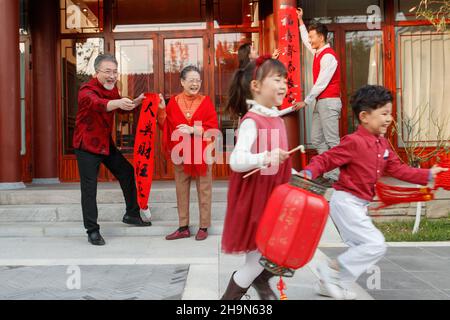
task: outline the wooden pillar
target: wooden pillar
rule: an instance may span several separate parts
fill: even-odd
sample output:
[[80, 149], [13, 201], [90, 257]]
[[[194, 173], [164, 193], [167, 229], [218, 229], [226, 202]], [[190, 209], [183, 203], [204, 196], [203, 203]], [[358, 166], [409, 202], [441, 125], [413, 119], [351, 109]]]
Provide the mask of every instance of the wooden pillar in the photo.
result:
[[57, 162], [57, 144], [56, 111], [57, 106], [56, 99], [56, 46], [58, 27], [58, 1], [54, 0], [47, 1], [30, 1], [30, 20], [32, 40], [33, 72], [33, 122], [34, 177], [33, 182], [43, 183], [48, 182], [56, 182], [58, 177]]
[[0, 77], [0, 189], [12, 189], [25, 187], [22, 181], [21, 157], [20, 155], [21, 143], [21, 124], [20, 101], [20, 64], [19, 41], [19, 1], [9, 0], [0, 0], [0, 19], [1, 23], [0, 32], [0, 64], [1, 68]]
[[[299, 116], [298, 112], [290, 114], [284, 117], [288, 135], [289, 147], [291, 149], [299, 145], [300, 143], [300, 125]], [[274, 16], [275, 24], [274, 22], [275, 41], [278, 42], [278, 36], [279, 38], [278, 29], [278, 16], [279, 10], [281, 5], [291, 6], [295, 8], [297, 7], [297, 0], [273, 0], [273, 4]], [[300, 155], [297, 151], [292, 157], [293, 163], [293, 167], [298, 170], [300, 169], [301, 165], [300, 159]]]

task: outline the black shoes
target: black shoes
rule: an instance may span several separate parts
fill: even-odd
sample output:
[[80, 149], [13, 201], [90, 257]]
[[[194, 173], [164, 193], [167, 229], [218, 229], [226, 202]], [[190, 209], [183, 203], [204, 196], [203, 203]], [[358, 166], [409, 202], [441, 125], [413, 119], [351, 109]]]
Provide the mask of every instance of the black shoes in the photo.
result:
[[138, 226], [144, 226], [142, 227], [150, 226], [152, 225], [151, 221], [146, 222], [142, 220], [142, 219], [140, 216], [136, 217], [131, 216], [127, 214], [125, 214], [122, 221], [123, 223]]
[[94, 231], [88, 234], [88, 240], [92, 245], [101, 246], [105, 245], [105, 241], [101, 235], [99, 231]]

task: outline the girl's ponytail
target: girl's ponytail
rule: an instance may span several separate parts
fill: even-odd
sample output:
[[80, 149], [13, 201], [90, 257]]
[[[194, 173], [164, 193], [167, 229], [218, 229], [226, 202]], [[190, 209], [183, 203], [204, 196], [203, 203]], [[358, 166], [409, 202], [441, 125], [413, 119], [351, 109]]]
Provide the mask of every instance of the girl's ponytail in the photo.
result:
[[251, 98], [249, 89], [250, 85], [245, 79], [245, 68], [243, 69], [238, 69], [233, 76], [229, 89], [228, 94], [229, 98], [226, 107], [226, 111], [233, 117], [242, 117], [246, 113], [248, 109], [246, 100]]

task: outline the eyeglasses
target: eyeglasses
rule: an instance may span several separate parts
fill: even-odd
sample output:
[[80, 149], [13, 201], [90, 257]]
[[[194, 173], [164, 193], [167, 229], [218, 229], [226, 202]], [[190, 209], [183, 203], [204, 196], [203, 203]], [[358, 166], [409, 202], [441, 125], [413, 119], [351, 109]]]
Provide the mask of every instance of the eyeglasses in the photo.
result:
[[201, 84], [202, 82], [202, 80], [200, 79], [186, 79], [188, 80], [184, 80], [189, 84]]
[[98, 70], [98, 72], [101, 72], [108, 75], [109, 76], [113, 76], [117, 77], [118, 75], [118, 71], [104, 70]]

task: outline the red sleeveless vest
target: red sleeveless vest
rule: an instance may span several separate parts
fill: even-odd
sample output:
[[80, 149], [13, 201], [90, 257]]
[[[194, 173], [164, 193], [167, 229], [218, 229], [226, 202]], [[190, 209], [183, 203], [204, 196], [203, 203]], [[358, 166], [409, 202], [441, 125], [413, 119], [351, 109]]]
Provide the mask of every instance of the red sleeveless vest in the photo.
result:
[[340, 98], [340, 66], [339, 61], [335, 52], [332, 48], [326, 48], [318, 54], [315, 54], [313, 64], [313, 83], [315, 84], [318, 78], [320, 71], [320, 64], [322, 57], [326, 54], [331, 54], [335, 57], [338, 62], [337, 68], [329, 84], [321, 94], [317, 98], [317, 100], [327, 98]]

